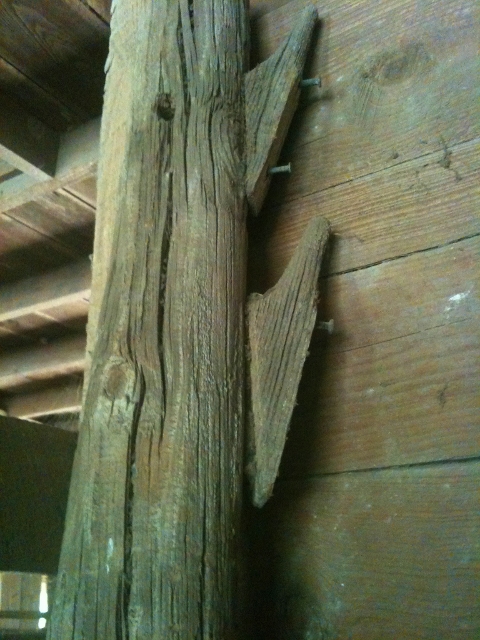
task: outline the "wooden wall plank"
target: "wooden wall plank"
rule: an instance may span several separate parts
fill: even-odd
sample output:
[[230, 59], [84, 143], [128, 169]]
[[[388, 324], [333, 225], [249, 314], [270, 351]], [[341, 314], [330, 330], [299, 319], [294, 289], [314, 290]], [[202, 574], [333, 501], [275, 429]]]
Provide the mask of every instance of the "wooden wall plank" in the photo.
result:
[[409, 256], [345, 274], [324, 278], [323, 283], [324, 292], [320, 307], [321, 317], [335, 320], [335, 332], [329, 339], [329, 348], [335, 351], [344, 351], [384, 342], [463, 320], [473, 320], [480, 316], [480, 238], [478, 236], [439, 248]]
[[76, 442], [76, 434], [35, 423], [0, 416], [0, 467], [2, 471], [0, 478], [0, 570], [47, 573], [56, 574], [64, 521], [71, 469]]
[[439, 246], [480, 232], [480, 139], [459, 145], [452, 151], [450, 168], [443, 165], [444, 152], [435, 153], [291, 202], [251, 223], [250, 246], [252, 285], [260, 289], [279, 277], [309, 221], [315, 215], [322, 214], [331, 222], [334, 235], [329, 271], [333, 273], [354, 269], [431, 247]]
[[0, 7], [0, 24], [2, 28], [2, 37], [0, 41], [0, 56], [53, 95], [66, 104], [78, 105], [86, 111], [91, 117], [101, 112], [104, 77], [103, 68], [107, 52], [109, 30], [102, 20], [77, 0], [63, 0], [55, 2], [40, 2], [33, 0], [5, 0]]
[[254, 608], [249, 617], [259, 626], [248, 636], [264, 640], [290, 640], [294, 638], [353, 640], [475, 640], [480, 634], [479, 560], [480, 521], [478, 507], [478, 489], [480, 478], [480, 462], [471, 462], [362, 473], [343, 474], [311, 480], [278, 483], [274, 498], [263, 510], [252, 515], [250, 523], [253, 536], [250, 562], [252, 583], [250, 587]]
[[[312, 88], [305, 96], [306, 102], [320, 98], [298, 113], [284, 155], [294, 164], [290, 179], [278, 180], [270, 201], [281, 202], [314, 192], [472, 139], [480, 135], [480, 61], [478, 55], [478, 31], [480, 20], [477, 3], [473, 0], [401, 0], [396, 2], [380, 0], [359, 0], [347, 3], [328, 0], [316, 3], [324, 24], [320, 40], [313, 53], [309, 74], [322, 76], [324, 93]], [[270, 54], [285, 36], [297, 14], [311, 0], [294, 0], [260, 18], [255, 24], [261, 59]]]
[[5, 389], [24, 384], [32, 380], [39, 380], [61, 375], [66, 375], [83, 371], [85, 366], [85, 334], [66, 338], [34, 348], [23, 348], [3, 355], [0, 361], [0, 389]]
[[479, 455], [480, 446], [480, 334], [476, 320], [457, 322], [377, 344], [342, 352], [327, 350], [323, 353], [314, 354], [306, 364], [298, 401], [300, 409], [294, 415], [281, 471], [284, 475], [334, 472], [424, 462]]
[[74, 200], [60, 193], [51, 193], [9, 210], [5, 215], [37, 231], [42, 237], [49, 238], [58, 243], [87, 255], [91, 253], [93, 246], [94, 222], [94, 209], [78, 200]]

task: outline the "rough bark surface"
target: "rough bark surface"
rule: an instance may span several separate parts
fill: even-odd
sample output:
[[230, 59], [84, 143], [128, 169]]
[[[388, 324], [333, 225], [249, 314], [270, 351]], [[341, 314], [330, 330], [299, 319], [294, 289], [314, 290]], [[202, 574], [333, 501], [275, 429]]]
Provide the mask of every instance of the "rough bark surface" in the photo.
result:
[[247, 48], [247, 3], [236, 0], [138, 0], [134, 3], [119, 0], [114, 5], [101, 143], [98, 216], [94, 263], [94, 310], [89, 323], [89, 346], [93, 351], [74, 468], [56, 592], [49, 634], [50, 640], [236, 639], [237, 568], [243, 469], [244, 393], [246, 230], [244, 73]]

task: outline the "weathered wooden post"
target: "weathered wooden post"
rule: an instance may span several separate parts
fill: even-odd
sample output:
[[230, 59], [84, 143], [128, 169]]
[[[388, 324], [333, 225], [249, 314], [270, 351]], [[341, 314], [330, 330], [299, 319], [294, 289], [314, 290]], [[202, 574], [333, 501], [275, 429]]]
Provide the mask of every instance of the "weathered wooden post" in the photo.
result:
[[[258, 506], [268, 498], [274, 481], [315, 316], [316, 286], [329, 225], [321, 219], [313, 221], [283, 278], [271, 292], [251, 299], [246, 315], [245, 275], [247, 254], [246, 219], [248, 206], [258, 213], [270, 179], [268, 171], [277, 157], [298, 98], [300, 76], [316, 15], [313, 9], [305, 10], [282, 49], [246, 76], [248, 28], [246, 0], [115, 0], [102, 130], [99, 205], [94, 264], [94, 302], [89, 324], [89, 342], [93, 352], [74, 469], [49, 639], [217, 639], [237, 638], [234, 613], [244, 454], [247, 379], [251, 395], [248, 466]], [[251, 368], [245, 372], [246, 350]]]

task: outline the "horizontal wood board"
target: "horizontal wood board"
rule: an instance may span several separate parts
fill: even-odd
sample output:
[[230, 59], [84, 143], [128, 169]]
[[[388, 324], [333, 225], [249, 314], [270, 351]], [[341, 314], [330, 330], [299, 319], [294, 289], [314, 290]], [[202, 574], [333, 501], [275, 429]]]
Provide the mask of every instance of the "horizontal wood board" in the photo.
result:
[[90, 117], [101, 112], [104, 77], [103, 68], [107, 52], [109, 30], [102, 20], [79, 0], [59, 0], [55, 2], [38, 2], [30, 0], [5, 0], [0, 6], [0, 57], [73, 111], [80, 109]]
[[[329, 0], [316, 3], [323, 26], [311, 56], [307, 76], [321, 76], [323, 89], [313, 88], [305, 92], [305, 108], [298, 112], [284, 153], [285, 159], [293, 161], [292, 177], [278, 180], [269, 202], [284, 202], [440, 150], [448, 148], [480, 136], [480, 60], [478, 56], [478, 30], [480, 26], [480, 12], [475, 0], [401, 0], [397, 3], [378, 0], [359, 0], [347, 3]], [[260, 60], [270, 55], [287, 34], [297, 14], [309, 0], [294, 0], [253, 22]]]
[[250, 589], [254, 606], [248, 617], [256, 623], [251, 636], [263, 640], [321, 639], [340, 640], [476, 640], [480, 632], [480, 573], [480, 517], [478, 508], [480, 463], [475, 461], [363, 473], [349, 473], [308, 480], [278, 483], [273, 500], [261, 511], [251, 514], [249, 521], [251, 534]]

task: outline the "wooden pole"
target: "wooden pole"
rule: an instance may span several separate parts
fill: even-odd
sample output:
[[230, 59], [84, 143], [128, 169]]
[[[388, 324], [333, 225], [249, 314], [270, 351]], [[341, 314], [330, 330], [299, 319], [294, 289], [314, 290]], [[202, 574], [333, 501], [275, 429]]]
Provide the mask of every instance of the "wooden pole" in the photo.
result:
[[[255, 119], [255, 132], [248, 133], [253, 111], [244, 105], [252, 94], [245, 79], [248, 48], [246, 2], [235, 0], [118, 0], [114, 5], [101, 143], [99, 197], [89, 338], [92, 360], [84, 402], [49, 639], [226, 639], [238, 637], [236, 622], [238, 548], [244, 461], [245, 411], [245, 280], [247, 250], [246, 227], [247, 202], [258, 211], [269, 181], [268, 166], [275, 160], [298, 97], [299, 78], [315, 17], [313, 9], [303, 14], [293, 42], [281, 50], [263, 81], [272, 83], [278, 93], [264, 96], [266, 115]], [[316, 226], [306, 250], [315, 256], [313, 271], [300, 263], [289, 299], [278, 303], [289, 326], [294, 326], [299, 303], [313, 320], [319, 264], [328, 233], [326, 222]], [[261, 447], [252, 447], [251, 469], [261, 466]], [[256, 330], [252, 345], [263, 330], [253, 320]], [[262, 415], [254, 421], [252, 433], [262, 424]], [[286, 368], [293, 362], [285, 356], [279, 366]], [[307, 271], [310, 285], [302, 292]], [[293, 357], [303, 363], [304, 352]]]

